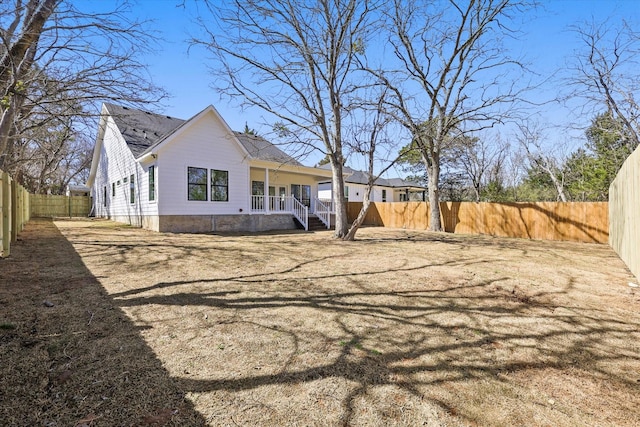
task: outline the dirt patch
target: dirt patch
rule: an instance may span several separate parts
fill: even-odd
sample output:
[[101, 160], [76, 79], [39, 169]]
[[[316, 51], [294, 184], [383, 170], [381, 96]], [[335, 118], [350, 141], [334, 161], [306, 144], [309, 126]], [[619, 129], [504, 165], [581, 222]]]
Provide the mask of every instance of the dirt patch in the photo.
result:
[[640, 295], [627, 284], [635, 280], [610, 248], [602, 245], [534, 241], [371, 228], [360, 230], [357, 243], [331, 241], [329, 232], [246, 235], [204, 235], [155, 233], [103, 221], [56, 221], [57, 231], [49, 221], [32, 221], [9, 259], [0, 261], [1, 344], [3, 396], [0, 417], [20, 424], [71, 425], [94, 415], [93, 425], [370, 425], [374, 426], [453, 425], [637, 425], [640, 417]]

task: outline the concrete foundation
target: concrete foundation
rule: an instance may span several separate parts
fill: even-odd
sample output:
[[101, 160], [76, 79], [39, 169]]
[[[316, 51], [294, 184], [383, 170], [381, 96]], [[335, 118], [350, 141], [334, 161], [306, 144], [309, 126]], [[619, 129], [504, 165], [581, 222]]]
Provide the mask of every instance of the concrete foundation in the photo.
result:
[[242, 214], [238, 215], [174, 215], [152, 216], [118, 216], [111, 218], [112, 220], [155, 231], [181, 233], [179, 232], [198, 233], [221, 232], [256, 232], [276, 230], [286, 230], [297, 229], [292, 214], [253, 215]]
[[212, 215], [190, 216], [159, 216], [159, 227], [158, 231], [167, 232], [191, 232], [195, 233], [212, 232], [257, 232], [275, 230], [288, 230], [296, 228], [292, 215], [288, 214], [274, 214], [270, 215]]

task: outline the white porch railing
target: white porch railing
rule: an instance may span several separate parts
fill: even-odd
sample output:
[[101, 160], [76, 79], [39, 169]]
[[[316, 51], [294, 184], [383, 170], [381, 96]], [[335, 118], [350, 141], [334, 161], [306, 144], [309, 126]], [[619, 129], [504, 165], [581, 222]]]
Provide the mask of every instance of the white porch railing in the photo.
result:
[[290, 197], [292, 210], [291, 211], [293, 214], [304, 227], [305, 230], [308, 231], [308, 207], [303, 204], [299, 201], [293, 197]]
[[335, 213], [334, 203], [333, 199], [315, 199], [323, 203], [323, 205], [327, 206], [329, 212], [334, 213]]
[[331, 227], [332, 202], [330, 201], [318, 199], [314, 199], [314, 212], [316, 215], [329, 230]]
[[304, 227], [308, 231], [308, 208], [292, 196], [273, 196], [251, 195], [251, 212], [272, 213], [292, 213]]

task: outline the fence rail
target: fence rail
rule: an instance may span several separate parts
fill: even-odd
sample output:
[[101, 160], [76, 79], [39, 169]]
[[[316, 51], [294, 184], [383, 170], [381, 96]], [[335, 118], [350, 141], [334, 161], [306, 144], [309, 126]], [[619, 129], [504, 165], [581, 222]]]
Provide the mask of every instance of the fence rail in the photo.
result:
[[[445, 231], [463, 234], [483, 234], [508, 237], [600, 243], [608, 243], [608, 202], [560, 203], [549, 202], [527, 203], [484, 203], [462, 202], [440, 202], [442, 223]], [[427, 229], [429, 225], [430, 211], [429, 204], [425, 202], [410, 202], [388, 203], [373, 202], [369, 209], [364, 224], [398, 228], [419, 229]], [[353, 222], [361, 207], [362, 203], [350, 202], [348, 206], [348, 219]]]
[[640, 280], [640, 146], [626, 160], [611, 185], [609, 191], [610, 236], [609, 241], [610, 245], [627, 265], [632, 273]]
[[87, 196], [44, 195], [38, 194], [30, 194], [31, 214], [34, 217], [85, 217], [89, 215], [91, 207], [91, 198]]
[[10, 252], [11, 243], [16, 241], [18, 233], [24, 229], [24, 225], [30, 218], [30, 202], [29, 193], [6, 173], [0, 170], [0, 257], [4, 257], [9, 256]]

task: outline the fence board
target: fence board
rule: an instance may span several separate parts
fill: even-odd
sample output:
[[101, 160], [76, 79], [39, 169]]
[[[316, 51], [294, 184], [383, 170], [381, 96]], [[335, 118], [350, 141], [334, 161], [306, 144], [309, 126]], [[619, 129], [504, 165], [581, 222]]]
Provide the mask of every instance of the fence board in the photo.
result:
[[627, 265], [636, 278], [640, 281], [640, 146], [626, 160], [611, 185], [609, 191], [610, 202], [609, 206], [610, 214], [610, 221], [609, 225], [610, 233], [609, 243]]
[[38, 194], [30, 194], [31, 215], [35, 217], [56, 217], [60, 216], [73, 217], [85, 217], [89, 215], [91, 204], [91, 198], [87, 196], [44, 195]]
[[6, 173], [0, 170], [0, 257], [4, 257], [9, 256], [10, 252], [11, 243], [17, 240], [18, 233], [24, 229], [24, 224], [30, 219], [29, 204], [29, 193]]
[[[563, 203], [546, 202], [532, 203], [484, 203], [462, 202], [440, 202], [442, 223], [445, 231], [462, 234], [484, 234], [508, 237], [602, 243], [608, 243], [608, 206], [607, 202]], [[429, 225], [430, 211], [428, 202], [399, 202], [389, 203], [373, 202], [363, 224], [397, 228], [418, 229], [427, 229]], [[361, 207], [361, 203], [350, 202], [348, 206], [348, 215], [350, 220], [355, 219]]]
[[1, 212], [0, 219], [0, 256], [9, 256], [11, 237], [11, 182], [10, 184], [11, 179], [8, 174], [0, 170], [0, 208]]

